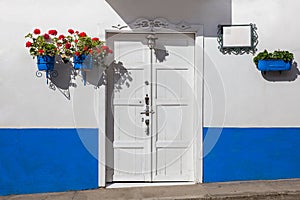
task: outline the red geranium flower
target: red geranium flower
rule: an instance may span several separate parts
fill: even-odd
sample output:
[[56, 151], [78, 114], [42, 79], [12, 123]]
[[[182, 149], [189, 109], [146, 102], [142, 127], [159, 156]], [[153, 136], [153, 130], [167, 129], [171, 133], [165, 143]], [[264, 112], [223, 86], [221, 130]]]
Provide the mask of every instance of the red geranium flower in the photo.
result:
[[63, 45], [60, 43], [55, 44], [59, 47]]
[[62, 40], [66, 37], [64, 35], [60, 35], [58, 38], [60, 40]]
[[103, 51], [104, 49], [105, 51], [109, 50], [109, 47], [107, 46], [103, 46], [101, 47]]
[[54, 35], [57, 35], [57, 31], [55, 30], [50, 30], [49, 29], [48, 34], [56, 36]]
[[92, 54], [93, 52], [92, 48], [91, 50], [90, 48], [89, 53]]
[[34, 34], [38, 34], [37, 35], [41, 33], [40, 29], [34, 29]]
[[39, 54], [43, 54], [44, 52], [44, 50], [43, 49], [39, 49], [38, 52]]
[[99, 41], [99, 38], [92, 38], [92, 41]]
[[85, 51], [88, 50], [88, 49], [85, 45], [83, 50]]
[[77, 56], [80, 56], [80, 53], [79, 52], [75, 52], [76, 57]]
[[81, 37], [85, 37], [86, 35], [86, 33], [84, 32], [82, 32], [78, 35]]
[[109, 48], [108, 53], [112, 54], [114, 52], [110, 49]]
[[76, 39], [73, 41], [76, 43], [78, 43], [78, 40]]
[[46, 40], [50, 38], [50, 36], [49, 35], [45, 33], [44, 35], [44, 39], [46, 39]]
[[69, 29], [68, 31], [70, 34], [74, 34], [74, 30], [73, 29]]
[[74, 32], [77, 34], [79, 34], [79, 31]]
[[32, 43], [29, 41], [26, 42], [26, 47], [31, 47]]
[[70, 49], [71, 45], [70, 43], [66, 43], [65, 46], [66, 49]]

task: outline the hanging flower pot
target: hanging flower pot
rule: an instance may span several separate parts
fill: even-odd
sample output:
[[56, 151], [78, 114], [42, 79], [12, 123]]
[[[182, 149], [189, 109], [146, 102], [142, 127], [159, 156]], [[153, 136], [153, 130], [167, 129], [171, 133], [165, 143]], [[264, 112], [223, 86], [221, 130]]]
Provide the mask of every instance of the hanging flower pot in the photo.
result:
[[92, 56], [88, 55], [86, 55], [82, 54], [84, 55], [74, 56], [74, 69], [78, 70], [79, 69], [86, 71], [92, 70], [92, 66], [93, 64], [92, 60]]
[[292, 63], [290, 62], [286, 62], [283, 60], [259, 60], [258, 63], [258, 69], [261, 71], [279, 71], [290, 70], [291, 68]]
[[264, 72], [269, 71], [283, 71], [290, 70], [291, 68], [294, 57], [293, 53], [291, 53], [288, 51], [283, 51], [279, 50], [272, 52], [268, 52], [267, 50], [263, 50], [265, 51], [261, 52], [256, 56], [255, 56], [253, 60], [259, 70]]
[[41, 71], [52, 71], [54, 69], [55, 57], [56, 56], [48, 56], [44, 55], [46, 56], [37, 56], [37, 62], [38, 70]]

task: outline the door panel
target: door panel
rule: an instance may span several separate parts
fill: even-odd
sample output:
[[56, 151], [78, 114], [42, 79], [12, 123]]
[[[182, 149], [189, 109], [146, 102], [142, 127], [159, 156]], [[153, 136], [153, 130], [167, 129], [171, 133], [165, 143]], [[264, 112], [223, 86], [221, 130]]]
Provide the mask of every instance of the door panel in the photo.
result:
[[147, 139], [148, 136], [145, 133], [145, 125], [142, 121], [140, 112], [144, 110], [144, 98], [146, 93], [149, 93], [150, 85], [145, 85], [145, 81], [149, 76], [149, 56], [150, 56], [148, 48], [142, 43], [146, 40], [144, 35], [139, 35], [126, 34], [114, 36], [114, 56], [116, 61], [119, 65], [115, 66], [112, 84], [114, 84], [110, 100], [113, 102], [112, 111], [114, 120], [113, 129], [113, 133], [114, 135], [112, 143], [113, 157], [113, 166], [112, 181], [148, 181], [151, 179], [151, 175], [150, 171], [151, 165], [150, 161], [151, 157], [151, 140]]
[[[107, 148], [107, 162], [111, 166], [107, 167], [108, 181], [193, 181], [193, 150], [192, 146], [193, 134], [193, 112], [194, 70], [194, 34], [156, 34], [156, 50], [150, 50], [147, 46], [146, 34], [128, 34], [122, 33], [111, 38], [116, 62], [115, 68], [108, 79], [108, 102], [111, 102], [110, 110], [112, 122], [108, 121], [108, 133], [113, 134], [110, 138], [112, 143]], [[145, 101], [146, 94], [150, 99], [148, 108], [154, 112], [148, 116], [140, 113], [147, 108]], [[144, 123], [149, 119], [149, 127]]]
[[153, 105], [157, 114], [153, 116], [153, 145], [153, 168], [152, 181], [193, 181], [193, 150], [192, 146], [193, 128], [193, 112], [192, 105], [194, 86], [194, 39], [190, 35], [178, 34], [173, 34], [169, 35], [163, 34], [157, 34], [157, 45], [167, 51], [165, 59], [156, 59], [153, 65], [154, 77], [154, 98]]

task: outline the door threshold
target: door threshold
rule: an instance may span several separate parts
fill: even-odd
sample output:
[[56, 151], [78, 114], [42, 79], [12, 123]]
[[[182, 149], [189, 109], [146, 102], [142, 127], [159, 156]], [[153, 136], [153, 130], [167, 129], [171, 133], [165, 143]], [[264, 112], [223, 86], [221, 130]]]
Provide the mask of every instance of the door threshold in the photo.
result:
[[188, 185], [192, 185], [196, 183], [194, 182], [154, 182], [150, 183], [144, 182], [118, 182], [116, 183], [107, 183], [106, 188], [125, 188], [138, 187], [142, 187], [159, 186], [173, 186]]

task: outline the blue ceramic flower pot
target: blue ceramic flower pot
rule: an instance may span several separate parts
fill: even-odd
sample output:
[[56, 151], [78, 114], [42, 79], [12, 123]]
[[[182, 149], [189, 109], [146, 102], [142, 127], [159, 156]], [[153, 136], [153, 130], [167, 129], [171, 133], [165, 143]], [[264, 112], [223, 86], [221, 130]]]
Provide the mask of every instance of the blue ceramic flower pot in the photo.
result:
[[291, 68], [292, 62], [286, 62], [283, 60], [259, 60], [258, 63], [258, 69], [261, 71], [281, 71], [290, 70]]
[[93, 64], [92, 60], [92, 56], [88, 55], [82, 55], [78, 56], [74, 56], [74, 61], [73, 59], [74, 65], [74, 69], [79, 70], [77, 69], [87, 70], [91, 70], [92, 68], [92, 64]]
[[52, 70], [54, 69], [55, 57], [56, 56], [37, 56], [37, 62], [38, 70], [43, 71], [47, 71]]

